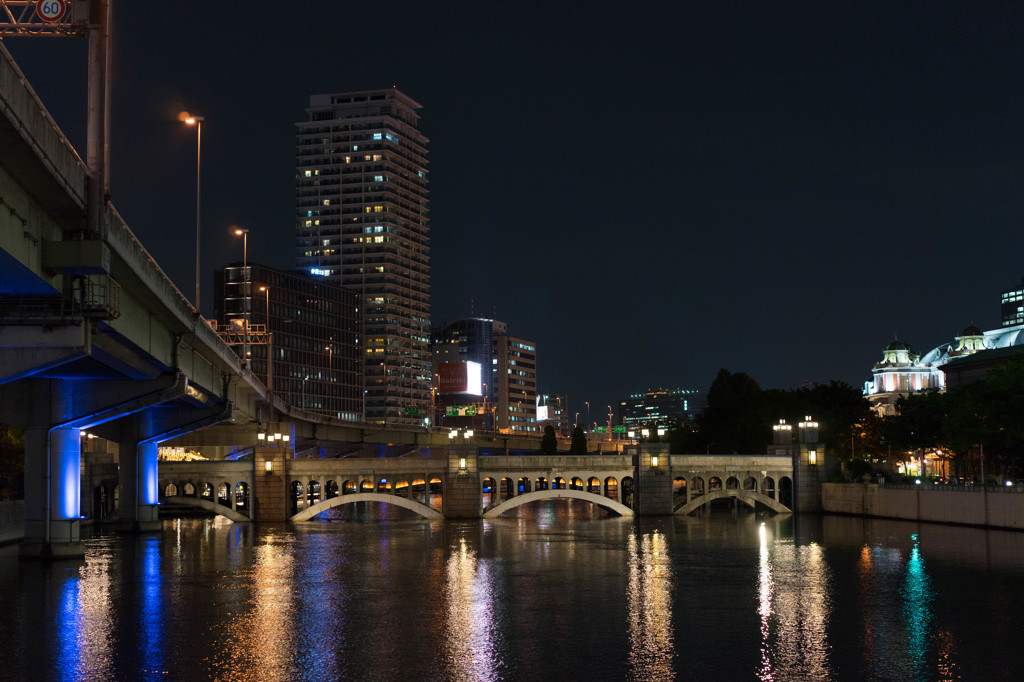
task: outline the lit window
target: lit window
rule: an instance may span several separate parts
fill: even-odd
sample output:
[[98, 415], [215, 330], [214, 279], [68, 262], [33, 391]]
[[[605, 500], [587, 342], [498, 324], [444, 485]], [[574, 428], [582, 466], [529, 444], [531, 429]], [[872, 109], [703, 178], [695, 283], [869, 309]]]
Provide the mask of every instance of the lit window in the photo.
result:
[[383, 137], [382, 133], [374, 133], [373, 135], [373, 139], [376, 140], [381, 140], [384, 138]]
[[374, 238], [374, 242], [377, 243], [383, 243], [384, 239], [384, 237], [382, 236], [377, 236]]
[[304, 173], [305, 177], [307, 177], [307, 178], [312, 176], [312, 172], [310, 170], [306, 170]]
[[328, 199], [324, 199], [323, 202], [322, 202], [324, 206], [329, 206], [330, 204], [330, 200]]

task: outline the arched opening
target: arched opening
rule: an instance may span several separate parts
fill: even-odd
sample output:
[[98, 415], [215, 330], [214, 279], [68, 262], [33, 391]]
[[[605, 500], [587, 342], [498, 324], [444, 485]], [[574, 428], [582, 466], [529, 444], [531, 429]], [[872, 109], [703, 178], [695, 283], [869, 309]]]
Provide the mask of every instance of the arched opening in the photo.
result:
[[547, 478], [543, 477], [536, 478], [535, 490], [539, 491], [549, 489], [549, 483]]
[[390, 493], [392, 489], [391, 483], [386, 479], [380, 479], [377, 484], [377, 493]]
[[705, 491], [705, 480], [701, 477], [694, 477], [691, 481], [691, 489], [690, 493], [692, 498], [698, 496], [703, 495]]
[[722, 489], [722, 482], [720, 478], [716, 476], [712, 476], [709, 481], [709, 490], [718, 490]]
[[324, 485], [324, 493], [325, 499], [330, 499], [338, 496], [339, 492], [339, 488], [337, 482], [333, 480], [327, 480]]
[[354, 481], [350, 480], [346, 480], [342, 485], [342, 495], [355, 494], [357, 491], [357, 487]]
[[302, 483], [298, 481], [292, 481], [290, 488], [291, 488], [289, 497], [290, 501], [291, 515], [294, 515], [298, 513], [300, 509], [300, 505], [303, 499], [303, 494], [304, 488]]
[[361, 492], [373, 492], [373, 484], [371, 481], [363, 480], [360, 484], [359, 488]]
[[604, 496], [615, 501], [619, 501], [618, 490], [618, 483], [616, 478], [612, 477], [607, 477], [604, 482], [605, 490]]
[[519, 495], [523, 494], [528, 493], [532, 491], [531, 480], [528, 478], [518, 478], [517, 488]]
[[564, 478], [560, 477], [556, 477], [552, 482], [552, 489], [561, 490], [566, 488], [566, 482]]
[[622, 496], [620, 501], [627, 506], [632, 507], [633, 497], [633, 479], [630, 477], [624, 477], [621, 482], [622, 488]]
[[442, 494], [443, 487], [441, 479], [437, 477], [432, 477], [429, 483], [430, 495], [438, 495]]
[[492, 478], [489, 477], [482, 480], [481, 498], [482, 506], [485, 508], [490, 506], [495, 501], [494, 496], [496, 481]]
[[738, 490], [740, 486], [738, 478], [734, 476], [729, 476], [726, 481], [726, 489], [734, 490]]
[[178, 496], [178, 488], [174, 483], [170, 483], [165, 487], [164, 496], [169, 497]]
[[[205, 482], [201, 486], [201, 497], [207, 499], [212, 500], [214, 496], [214, 492], [212, 484]], [[185, 485], [189, 486], [192, 484], [187, 484]]]
[[778, 501], [783, 505], [791, 509], [793, 506], [793, 485], [792, 480], [788, 477], [782, 477], [779, 481], [779, 494]]
[[687, 480], [683, 477], [676, 477], [673, 482], [673, 497], [676, 498], [685, 497], [687, 493]]
[[244, 482], [238, 482], [235, 487], [235, 506], [236, 510], [248, 511], [249, 507], [249, 490], [247, 484]]
[[314, 480], [309, 482], [307, 485], [307, 498], [308, 506], [312, 506], [318, 503], [321, 498], [321, 486], [319, 482]]
[[394, 482], [394, 494], [409, 498], [410, 494], [410, 486], [408, 480], [399, 480]]
[[592, 493], [596, 494], [600, 494], [601, 485], [600, 480], [596, 477], [590, 477], [587, 482], [586, 491]]
[[743, 483], [743, 489], [749, 491], [757, 491], [757, 480], [753, 477], [747, 477]]
[[583, 490], [584, 486], [582, 478], [578, 477], [573, 477], [570, 482], [569, 487], [574, 490]]
[[506, 477], [501, 479], [499, 494], [500, 501], [504, 501], [509, 499], [514, 496], [514, 482], [509, 478]]
[[231, 507], [230, 494], [231, 488], [228, 483], [220, 483], [217, 489], [217, 502], [222, 506]]
[[183, 487], [183, 491], [182, 491], [185, 496], [194, 497], [196, 494], [196, 488], [191, 482], [186, 482]]
[[423, 502], [425, 504], [429, 504], [429, 500], [427, 498], [427, 488], [425, 480], [421, 478], [419, 478], [412, 481], [410, 489], [410, 499], [412, 499]]
[[776, 499], [776, 493], [775, 482], [774, 478], [770, 477], [765, 477], [763, 481], [763, 485], [762, 490], [763, 494], [773, 499]]

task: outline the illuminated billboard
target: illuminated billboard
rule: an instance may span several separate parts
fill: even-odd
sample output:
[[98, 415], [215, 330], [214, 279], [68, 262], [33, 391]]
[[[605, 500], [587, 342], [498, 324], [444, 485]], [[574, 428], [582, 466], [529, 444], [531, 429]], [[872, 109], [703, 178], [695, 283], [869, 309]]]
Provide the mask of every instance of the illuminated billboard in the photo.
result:
[[440, 393], [458, 393], [478, 396], [482, 395], [481, 365], [476, 362], [464, 362], [444, 363], [439, 366]]

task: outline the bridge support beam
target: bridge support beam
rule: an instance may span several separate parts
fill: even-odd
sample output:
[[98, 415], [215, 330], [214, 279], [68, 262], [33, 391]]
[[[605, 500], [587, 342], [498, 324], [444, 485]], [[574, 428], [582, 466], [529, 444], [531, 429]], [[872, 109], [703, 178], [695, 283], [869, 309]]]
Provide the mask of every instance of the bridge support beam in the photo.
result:
[[642, 444], [636, 462], [634, 479], [635, 483], [634, 506], [635, 514], [643, 516], [670, 515], [674, 514], [673, 503], [673, 478], [668, 444]]
[[118, 530], [122, 532], [149, 533], [160, 530], [159, 514], [158, 463], [159, 443], [179, 435], [217, 423], [230, 416], [230, 405], [196, 408], [153, 405], [143, 410], [96, 428], [96, 434], [120, 444], [118, 463], [120, 496], [118, 510]]

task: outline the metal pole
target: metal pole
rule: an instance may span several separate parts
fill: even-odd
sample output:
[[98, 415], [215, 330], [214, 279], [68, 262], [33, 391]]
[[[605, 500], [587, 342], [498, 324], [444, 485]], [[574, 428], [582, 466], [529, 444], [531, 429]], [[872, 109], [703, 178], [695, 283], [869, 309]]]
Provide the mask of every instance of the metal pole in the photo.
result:
[[200, 220], [201, 190], [201, 137], [202, 117], [196, 117], [197, 127], [197, 146], [196, 201], [196, 237], [195, 260], [195, 306], [197, 313], [200, 312]]
[[244, 366], [249, 369], [249, 328], [251, 321], [251, 312], [250, 314], [251, 302], [249, 297], [248, 282], [247, 255], [247, 229], [243, 234], [243, 304], [245, 307], [245, 321], [246, 319], [243, 355]]
[[87, 195], [87, 229], [91, 239], [102, 239], [104, 231], [103, 219], [106, 199], [109, 194], [109, 178], [108, 171], [109, 149], [107, 134], [109, 130], [109, 27], [110, 13], [109, 0], [93, 0], [90, 7], [87, 126], [87, 161], [89, 176]]

